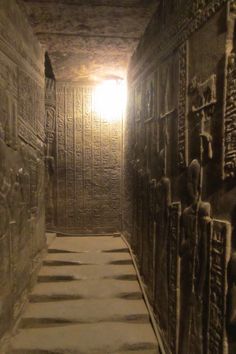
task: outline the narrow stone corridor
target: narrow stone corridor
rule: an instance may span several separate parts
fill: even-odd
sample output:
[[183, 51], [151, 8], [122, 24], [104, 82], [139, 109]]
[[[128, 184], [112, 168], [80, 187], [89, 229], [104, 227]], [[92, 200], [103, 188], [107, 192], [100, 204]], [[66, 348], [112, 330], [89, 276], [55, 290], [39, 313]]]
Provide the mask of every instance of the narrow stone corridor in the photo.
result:
[[38, 276], [38, 282], [30, 295], [30, 299], [11, 344], [10, 354], [80, 354], [84, 353], [93, 354], [132, 353], [153, 354], [159, 353], [158, 344], [150, 320], [148, 312], [129, 250], [119, 234], [107, 236], [93, 236], [75, 237], [59, 235], [50, 242], [48, 252]]

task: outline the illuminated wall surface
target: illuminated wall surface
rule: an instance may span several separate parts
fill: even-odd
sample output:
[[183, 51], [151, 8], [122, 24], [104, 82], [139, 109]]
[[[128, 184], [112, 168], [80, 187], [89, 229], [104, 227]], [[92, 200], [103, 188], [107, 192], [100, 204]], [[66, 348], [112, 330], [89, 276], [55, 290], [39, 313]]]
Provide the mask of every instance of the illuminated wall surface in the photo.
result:
[[160, 2], [159, 10], [153, 18], [131, 60], [128, 78], [129, 86], [128, 113], [124, 131], [124, 159], [125, 201], [123, 205], [124, 230], [136, 254], [142, 276], [147, 285], [149, 297], [168, 353], [190, 354], [236, 354], [236, 249], [235, 245], [236, 229], [236, 62], [236, 2], [220, 0], [210, 1], [178, 1], [166, 0]]
[[57, 226], [61, 229], [75, 229], [83, 231], [116, 231], [120, 229], [121, 213], [120, 199], [121, 195], [121, 158], [122, 150], [121, 139], [122, 123], [119, 108], [114, 105], [114, 97], [109, 99], [109, 92], [102, 88], [80, 87], [75, 85], [58, 83], [56, 95], [57, 104], [56, 123], [56, 147], [57, 209]]
[[45, 116], [44, 101], [44, 55], [23, 15], [13, 1], [0, 1], [0, 290], [0, 337], [15, 321], [20, 313], [22, 304], [25, 300], [28, 289], [39, 265], [41, 251], [45, 248], [44, 197], [44, 120]]

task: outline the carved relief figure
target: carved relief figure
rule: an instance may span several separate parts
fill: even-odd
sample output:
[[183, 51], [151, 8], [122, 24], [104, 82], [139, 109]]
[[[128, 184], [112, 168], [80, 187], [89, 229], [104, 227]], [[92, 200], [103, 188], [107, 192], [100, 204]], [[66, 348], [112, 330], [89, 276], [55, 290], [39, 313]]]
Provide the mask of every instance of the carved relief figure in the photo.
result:
[[206, 343], [206, 329], [204, 326], [206, 322], [205, 316], [207, 312], [206, 295], [206, 281], [207, 259], [207, 245], [211, 222], [210, 216], [211, 210], [209, 203], [202, 202], [200, 193], [201, 189], [200, 182], [201, 167], [197, 160], [193, 160], [190, 165], [188, 171], [188, 181], [187, 186], [191, 204], [183, 211], [181, 231], [182, 237], [180, 250], [181, 260], [181, 317], [180, 348], [179, 352], [182, 354], [187, 353], [205, 354], [204, 347]]
[[223, 178], [236, 178], [236, 44], [235, 35], [236, 13], [236, 6], [234, 1], [228, 3], [228, 25], [227, 38], [228, 36], [226, 51], [227, 49], [226, 58], [226, 62], [225, 85], [226, 87], [225, 94], [224, 129], [224, 147], [223, 166], [223, 170], [222, 172]]
[[53, 226], [55, 221], [54, 218], [55, 209], [54, 196], [54, 178], [55, 172], [54, 155], [55, 153], [54, 148], [54, 144], [56, 125], [56, 102], [55, 81], [51, 79], [46, 79], [45, 104], [45, 109], [46, 113], [45, 124], [46, 144], [45, 149], [45, 157], [44, 161], [45, 165], [45, 177], [46, 187], [45, 191], [46, 211], [46, 222], [48, 226]]
[[188, 42], [185, 42], [179, 49], [179, 79], [178, 102], [178, 164], [180, 168], [185, 168], [188, 162], [188, 156], [187, 135], [187, 109], [188, 104], [187, 99], [188, 75], [188, 63], [189, 49]]
[[178, 353], [179, 331], [179, 325], [180, 285], [180, 259], [179, 255], [180, 235], [180, 226], [181, 206], [181, 202], [175, 202], [170, 205], [169, 212], [169, 222], [168, 245], [168, 273], [167, 277], [168, 281], [168, 339], [170, 347], [172, 353]]
[[229, 222], [220, 220], [213, 220], [212, 225], [212, 229], [210, 241], [210, 251], [209, 274], [209, 311], [208, 326], [209, 328], [207, 354], [224, 354], [228, 353], [228, 346], [226, 334], [226, 310], [227, 296], [228, 285], [227, 282], [227, 270], [230, 257], [231, 237], [231, 225]]
[[[236, 207], [235, 205], [233, 210], [232, 217], [232, 233], [231, 235], [232, 239], [231, 244], [232, 248], [231, 253], [231, 257], [228, 272], [229, 285], [228, 294], [228, 301], [227, 322], [229, 349], [231, 349], [235, 340], [236, 317]], [[234, 351], [229, 350], [229, 354], [230, 353]]]
[[141, 115], [142, 99], [142, 91], [141, 84], [139, 84], [135, 87], [134, 92], [134, 97], [135, 113], [135, 121], [140, 121], [141, 119]]
[[2, 139], [0, 139], [0, 221], [1, 219], [0, 228], [0, 238], [6, 235], [7, 232], [9, 228], [10, 218], [10, 211], [8, 205], [8, 196], [10, 189], [11, 186], [7, 177], [7, 163], [5, 153], [5, 145]]
[[8, 115], [9, 115], [8, 108], [8, 101], [6, 93], [4, 89], [0, 88], [0, 103], [1, 101], [0, 110], [0, 131], [1, 137], [5, 142], [6, 134], [6, 130]]
[[154, 89], [155, 84], [154, 75], [153, 75], [149, 77], [146, 83], [145, 102], [146, 108], [145, 115], [146, 113], [145, 120], [147, 120], [152, 119], [154, 115]]
[[54, 221], [55, 223], [54, 216], [55, 211], [54, 206], [53, 183], [53, 180], [55, 172], [55, 166], [54, 157], [50, 156], [45, 156], [45, 187], [46, 185], [45, 192], [45, 198], [47, 202], [46, 216], [47, 220], [47, 225], [52, 226], [54, 226]]
[[212, 159], [213, 155], [212, 144], [212, 121], [216, 103], [216, 75], [211, 75], [211, 77], [203, 82], [199, 82], [198, 78], [194, 77], [189, 87], [189, 93], [192, 98], [191, 102], [192, 110], [192, 117], [193, 121], [192, 124], [195, 130], [197, 126], [198, 133], [200, 140], [198, 148], [198, 154], [199, 158], [202, 154], [203, 161], [207, 160]]
[[168, 296], [167, 269], [167, 250], [169, 219], [169, 208], [171, 201], [171, 187], [169, 178], [167, 178], [165, 173], [166, 167], [165, 154], [165, 150], [160, 151], [160, 160], [159, 164], [161, 169], [162, 177], [157, 184], [156, 189], [157, 196], [156, 199], [156, 238], [155, 245], [156, 243], [155, 262], [155, 312], [157, 313], [161, 328], [167, 330], [168, 322], [168, 310], [167, 308], [168, 304], [167, 300]]

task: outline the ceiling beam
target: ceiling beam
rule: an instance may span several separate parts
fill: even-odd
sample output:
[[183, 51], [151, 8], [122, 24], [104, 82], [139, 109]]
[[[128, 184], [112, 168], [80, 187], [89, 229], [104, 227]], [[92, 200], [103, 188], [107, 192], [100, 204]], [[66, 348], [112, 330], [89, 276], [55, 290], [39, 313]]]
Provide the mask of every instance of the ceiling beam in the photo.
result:
[[159, 2], [159, 0], [142, 0], [134, 2], [130, 2], [126, 0], [121, 1], [113, 0], [80, 0], [71, 1], [71, 0], [68, 1], [64, 0], [22, 0], [27, 4], [53, 5], [56, 4], [56, 5], [75, 6], [97, 7], [102, 7], [123, 8], [148, 8], [156, 6]]

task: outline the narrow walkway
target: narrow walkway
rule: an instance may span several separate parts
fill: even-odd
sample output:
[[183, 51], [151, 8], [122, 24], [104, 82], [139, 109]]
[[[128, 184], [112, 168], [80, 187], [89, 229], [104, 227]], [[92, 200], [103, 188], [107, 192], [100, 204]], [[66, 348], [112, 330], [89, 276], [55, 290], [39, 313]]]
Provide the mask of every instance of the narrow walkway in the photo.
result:
[[156, 338], [149, 320], [149, 315], [144, 302], [130, 254], [122, 238], [118, 236], [74, 237], [57, 237], [50, 246], [48, 253], [38, 277], [38, 282], [30, 297], [30, 302], [21, 320], [17, 334], [13, 337], [10, 354], [111, 354], [116, 353], [123, 354], [130, 353], [155, 354], [159, 353]]

